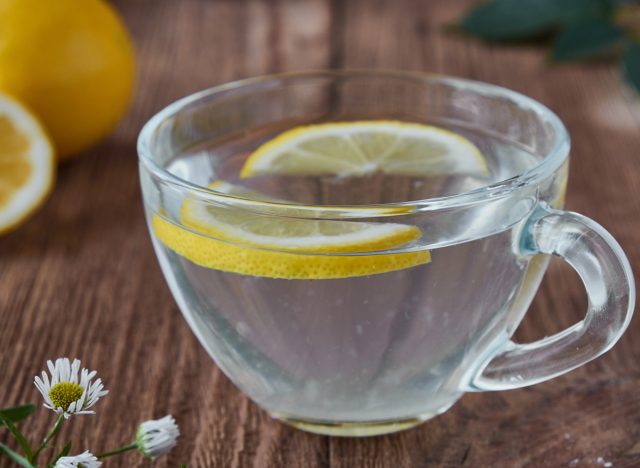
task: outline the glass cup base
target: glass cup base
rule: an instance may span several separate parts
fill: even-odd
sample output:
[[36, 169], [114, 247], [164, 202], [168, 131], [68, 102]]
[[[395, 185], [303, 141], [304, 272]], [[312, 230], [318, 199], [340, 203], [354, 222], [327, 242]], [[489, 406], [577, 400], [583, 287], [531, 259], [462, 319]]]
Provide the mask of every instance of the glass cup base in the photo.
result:
[[301, 419], [288, 416], [284, 414], [271, 412], [269, 414], [274, 418], [285, 424], [304, 431], [323, 435], [345, 437], [361, 437], [374, 436], [398, 432], [412, 428], [446, 411], [454, 404], [452, 403], [436, 411], [422, 414], [412, 417], [401, 419], [365, 421], [329, 421], [305, 419]]

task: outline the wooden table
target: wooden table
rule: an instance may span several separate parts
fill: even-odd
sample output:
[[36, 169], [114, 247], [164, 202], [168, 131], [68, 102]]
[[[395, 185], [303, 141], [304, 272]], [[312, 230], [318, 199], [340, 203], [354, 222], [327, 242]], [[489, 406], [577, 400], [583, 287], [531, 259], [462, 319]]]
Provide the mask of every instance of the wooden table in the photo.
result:
[[[98, 370], [111, 393], [96, 405], [97, 415], [76, 417], [62, 435], [74, 437], [75, 451], [88, 448], [96, 452], [127, 442], [139, 421], [172, 412], [183, 431], [178, 447], [156, 466], [227, 467], [408, 467], [439, 466], [507, 467], [604, 466], [640, 466], [640, 369], [639, 320], [635, 320], [615, 349], [599, 360], [554, 381], [516, 391], [467, 395], [450, 411], [416, 429], [394, 435], [364, 439], [327, 438], [300, 432], [275, 422], [244, 396], [222, 375], [197, 342], [178, 311], [161, 274], [144, 223], [138, 182], [135, 141], [142, 124], [154, 113], [177, 98], [206, 87], [239, 78], [285, 70], [336, 67], [378, 67], [430, 71], [496, 83], [530, 95], [551, 107], [566, 123], [574, 141], [567, 207], [598, 220], [619, 240], [638, 272], [640, 253], [640, 104], [622, 84], [615, 70], [606, 64], [548, 67], [542, 51], [532, 46], [490, 46], [442, 32], [442, 26], [458, 17], [470, 2], [446, 0], [261, 0], [122, 0], [115, 2], [133, 33], [137, 46], [139, 71], [136, 101], [116, 132], [103, 144], [60, 169], [56, 189], [44, 207], [22, 228], [0, 239], [0, 406], [40, 400], [32, 381], [48, 359], [60, 356], [80, 357], [87, 366]], [[585, 311], [585, 292], [575, 274], [559, 262], [554, 262], [517, 337], [524, 342], [550, 334], [580, 319]], [[24, 429], [41, 435], [52, 422], [53, 417], [42, 408]], [[147, 466], [136, 453], [108, 461], [105, 466]]]

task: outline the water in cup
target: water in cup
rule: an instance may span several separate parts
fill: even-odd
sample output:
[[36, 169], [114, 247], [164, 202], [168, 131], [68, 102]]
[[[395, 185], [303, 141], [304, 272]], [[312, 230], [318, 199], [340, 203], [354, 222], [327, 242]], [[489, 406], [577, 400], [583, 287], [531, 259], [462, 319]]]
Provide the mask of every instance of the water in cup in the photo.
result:
[[[436, 199], [467, 192], [519, 175], [540, 161], [540, 157], [497, 135], [464, 127], [435, 127], [387, 120], [329, 123], [304, 126], [282, 123], [220, 142], [195, 146], [171, 159], [164, 169], [180, 178], [225, 194], [256, 200], [311, 205], [385, 205], [388, 222], [325, 218], [318, 219], [271, 215], [182, 196], [164, 200], [162, 211], [147, 202], [146, 210], [155, 249], [172, 292], [202, 344], [234, 383], [269, 412], [293, 424], [301, 421], [354, 423], [354, 433], [364, 434], [358, 422], [410, 421], [428, 418], [450, 407], [467, 387], [469, 376], [493, 349], [505, 343], [526, 310], [543, 275], [547, 258], [518, 256], [514, 242], [516, 227], [529, 211], [511, 206], [513, 215], [503, 225], [494, 223], [486, 210], [474, 208], [439, 225], [411, 224], [411, 200]], [[566, 180], [566, 169], [549, 178], [541, 195], [549, 204], [562, 205]], [[150, 180], [143, 175], [143, 190], [150, 191]]]

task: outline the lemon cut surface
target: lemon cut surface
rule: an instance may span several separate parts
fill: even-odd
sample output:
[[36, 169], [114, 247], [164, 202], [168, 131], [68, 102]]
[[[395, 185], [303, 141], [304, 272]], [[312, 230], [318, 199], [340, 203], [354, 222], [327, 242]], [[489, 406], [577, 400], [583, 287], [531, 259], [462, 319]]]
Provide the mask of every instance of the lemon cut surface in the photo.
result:
[[[374, 223], [292, 219], [261, 216], [243, 211], [206, 205], [187, 198], [181, 207], [181, 225], [175, 224], [157, 215], [152, 217], [152, 229], [159, 240], [180, 255], [194, 263], [208, 268], [248, 275], [274, 278], [297, 279], [334, 279], [369, 275], [404, 269], [430, 262], [430, 253], [425, 250], [409, 252], [369, 254], [365, 253], [398, 247], [418, 239], [422, 233], [416, 226], [393, 223]], [[210, 186], [219, 192], [265, 200], [264, 196], [224, 182], [217, 182]], [[344, 255], [349, 253], [359, 253], [359, 255]]]
[[13, 229], [26, 219], [33, 211], [41, 205], [51, 188], [54, 177], [54, 153], [48, 137], [37, 119], [24, 107], [16, 101], [4, 95], [0, 95], [0, 233]]
[[364, 175], [378, 171], [388, 174], [411, 176], [427, 176], [461, 174], [488, 175], [488, 170], [486, 161], [479, 149], [468, 139], [454, 132], [438, 127], [414, 123], [382, 120], [317, 124], [299, 127], [287, 131], [265, 143], [250, 155], [240, 172], [241, 178], [246, 178], [269, 174], [302, 175], [330, 175], [353, 176]]

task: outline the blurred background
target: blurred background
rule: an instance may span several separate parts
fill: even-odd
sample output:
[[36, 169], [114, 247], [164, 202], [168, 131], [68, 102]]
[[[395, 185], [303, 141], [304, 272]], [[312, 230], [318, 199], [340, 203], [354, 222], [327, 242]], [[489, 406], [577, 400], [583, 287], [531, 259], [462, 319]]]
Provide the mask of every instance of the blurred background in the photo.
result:
[[[135, 51], [135, 79], [131, 103], [107, 137], [90, 145], [59, 166], [54, 189], [38, 211], [18, 228], [0, 238], [0, 406], [39, 401], [32, 380], [49, 358], [78, 356], [90, 369], [97, 369], [110, 393], [96, 407], [97, 415], [78, 418], [64, 431], [79, 446], [98, 451], [123, 443], [139, 421], [173, 413], [183, 432], [177, 448], [156, 466], [328, 466], [531, 466], [640, 466], [640, 351], [637, 319], [613, 351], [595, 362], [554, 381], [518, 391], [468, 395], [449, 412], [416, 429], [399, 434], [363, 440], [334, 439], [302, 433], [273, 422], [222, 375], [187, 328], [162, 277], [147, 233], [140, 196], [135, 145], [140, 128], [153, 114], [181, 96], [231, 80], [280, 71], [331, 68], [379, 68], [427, 71], [484, 81], [514, 89], [547, 105], [563, 119], [572, 137], [572, 158], [566, 207], [599, 221], [621, 243], [638, 275], [640, 256], [640, 103], [632, 87], [622, 79], [617, 63], [599, 55], [594, 61], [549, 64], [549, 41], [489, 42], [446, 29], [479, 2], [458, 0], [112, 0], [132, 39]], [[569, 268], [554, 260], [532, 308], [516, 335], [525, 342], [553, 333], [582, 318], [587, 304], [580, 281]], [[41, 434], [53, 422], [43, 414], [26, 423], [24, 430]], [[105, 466], [137, 466], [141, 457], [130, 455], [108, 461]]]

